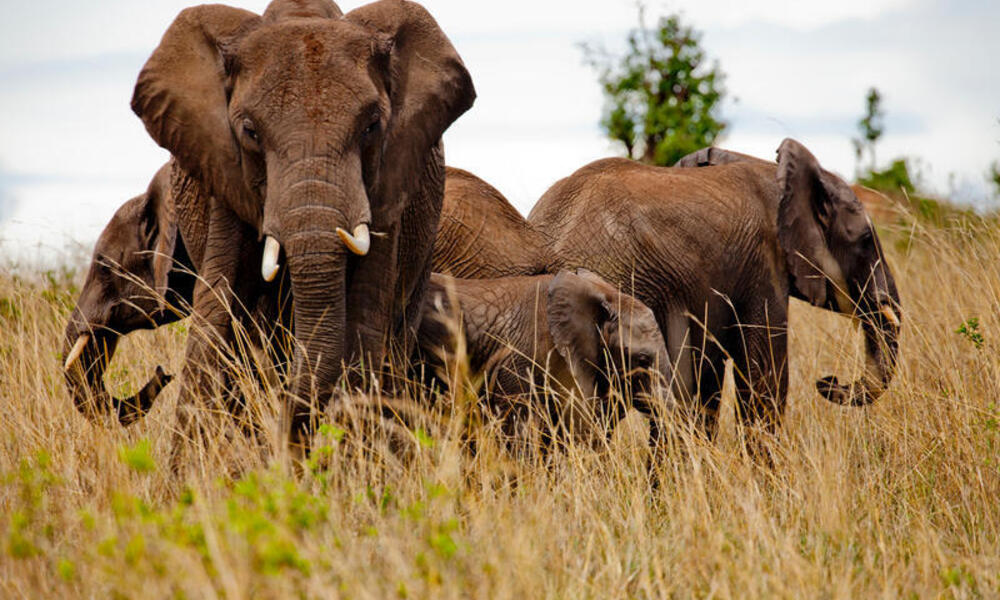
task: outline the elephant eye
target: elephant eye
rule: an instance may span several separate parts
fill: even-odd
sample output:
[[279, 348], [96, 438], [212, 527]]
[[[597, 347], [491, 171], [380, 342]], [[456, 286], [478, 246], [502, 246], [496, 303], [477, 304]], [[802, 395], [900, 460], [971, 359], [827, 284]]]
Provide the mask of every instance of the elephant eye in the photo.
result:
[[380, 122], [377, 117], [375, 120], [364, 129], [362, 134], [365, 138], [369, 137], [375, 133], [379, 129]]
[[641, 368], [646, 368], [650, 367], [653, 363], [653, 357], [648, 353], [644, 352], [640, 352], [635, 355], [633, 359], [634, 366]]
[[259, 143], [259, 139], [258, 134], [255, 127], [253, 123], [249, 118], [245, 118], [242, 123], [243, 131], [245, 135], [255, 143]]

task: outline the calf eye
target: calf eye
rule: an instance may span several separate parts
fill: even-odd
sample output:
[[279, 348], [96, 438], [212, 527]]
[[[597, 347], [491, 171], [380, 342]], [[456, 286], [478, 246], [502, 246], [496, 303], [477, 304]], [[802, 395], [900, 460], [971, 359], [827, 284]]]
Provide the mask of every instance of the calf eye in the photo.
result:
[[363, 130], [363, 136], [367, 138], [374, 134], [378, 130], [380, 122], [377, 118]]
[[649, 353], [641, 352], [634, 355], [633, 359], [633, 363], [635, 367], [642, 368], [647, 368], [651, 366], [653, 362], [653, 357]]

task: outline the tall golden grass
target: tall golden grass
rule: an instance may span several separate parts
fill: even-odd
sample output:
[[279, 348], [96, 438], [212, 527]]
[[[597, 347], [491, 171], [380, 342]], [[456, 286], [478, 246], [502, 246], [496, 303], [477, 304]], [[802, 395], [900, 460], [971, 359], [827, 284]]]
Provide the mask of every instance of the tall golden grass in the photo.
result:
[[[312, 459], [300, 472], [284, 468], [270, 454], [276, 438], [274, 391], [245, 386], [265, 425], [264, 444], [247, 441], [222, 419], [209, 432], [210, 443], [191, 448], [183, 478], [167, 469], [178, 383], [172, 384], [145, 420], [127, 430], [94, 426], [77, 413], [64, 387], [58, 351], [72, 297], [68, 281], [0, 274], [0, 595], [7, 597], [419, 597], [560, 598], [573, 597], [986, 597], [1000, 595], [1000, 233], [992, 222], [971, 220], [931, 230], [907, 218], [883, 231], [883, 239], [905, 306], [900, 369], [888, 393], [875, 405], [864, 409], [835, 407], [817, 396], [813, 382], [822, 375], [856, 376], [864, 366], [860, 335], [845, 318], [793, 302], [791, 324], [791, 394], [772, 468], [761, 467], [741, 452], [728, 385], [719, 440], [709, 444], [682, 434], [650, 471], [642, 420], [635, 414], [603, 448], [569, 445], [559, 452], [510, 454], [498, 439], [498, 424], [474, 411], [466, 394], [434, 399], [413, 391], [407, 420], [365, 418], [366, 397], [354, 397], [319, 430]], [[162, 362], [175, 374], [182, 369], [185, 324], [131, 336], [121, 345], [108, 379], [120, 393], [140, 383]]]

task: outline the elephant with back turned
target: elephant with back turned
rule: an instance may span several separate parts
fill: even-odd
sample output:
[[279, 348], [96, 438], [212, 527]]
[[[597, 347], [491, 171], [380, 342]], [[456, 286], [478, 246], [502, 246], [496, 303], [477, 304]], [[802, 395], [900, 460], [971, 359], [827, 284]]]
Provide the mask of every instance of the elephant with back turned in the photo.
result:
[[483, 279], [522, 275], [533, 275], [549, 272], [545, 254], [545, 240], [538, 233], [496, 188], [468, 171], [448, 166], [446, 170], [445, 194], [439, 230], [434, 244], [433, 271], [463, 278]]
[[[305, 444], [313, 398], [328, 399], [346, 364], [381, 365], [391, 339], [404, 339], [405, 323], [417, 320], [431, 264], [431, 250], [441, 207], [444, 177], [441, 137], [446, 128], [472, 105], [475, 95], [471, 79], [454, 48], [425, 9], [411, 1], [380, 0], [343, 15], [334, 3], [320, 0], [274, 0], [262, 15], [222, 5], [202, 5], [181, 11], [141, 71], [131, 104], [155, 141], [167, 149], [206, 192], [205, 223], [184, 217], [205, 208], [178, 206], [182, 236], [189, 227], [206, 227], [205, 250], [193, 302], [195, 322], [187, 347], [181, 403], [188, 407], [200, 393], [215, 398], [227, 387], [222, 358], [214, 347], [232, 345], [231, 314], [258, 301], [261, 276], [270, 281], [286, 264], [294, 303], [294, 334], [297, 342], [282, 420], [297, 443]], [[247, 265], [248, 246], [259, 248], [260, 263]]]
[[[714, 435], [726, 358], [734, 359], [738, 412], [743, 423], [771, 432], [777, 428], [786, 403], [788, 298], [792, 297], [857, 318], [863, 327], [868, 359], [864, 378], [848, 386], [831, 376], [816, 382], [821, 394], [839, 404], [864, 405], [876, 400], [890, 383], [896, 366], [901, 301], [874, 227], [853, 192], [842, 179], [823, 169], [807, 149], [789, 138], [780, 145], [776, 163], [733, 153], [706, 168], [662, 168], [620, 159], [606, 159], [589, 164], [548, 189], [528, 217], [529, 223], [546, 238], [551, 257], [558, 268], [586, 267], [638, 297], [652, 309], [663, 332], [679, 380], [687, 396], [701, 399], [701, 421], [708, 436]], [[693, 157], [682, 160], [682, 165], [703, 162]]]

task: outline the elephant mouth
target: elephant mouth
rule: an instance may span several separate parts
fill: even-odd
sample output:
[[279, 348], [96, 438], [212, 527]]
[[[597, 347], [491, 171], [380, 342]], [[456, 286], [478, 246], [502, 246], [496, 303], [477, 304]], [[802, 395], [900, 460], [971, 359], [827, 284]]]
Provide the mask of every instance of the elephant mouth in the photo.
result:
[[63, 374], [76, 408], [92, 422], [104, 422], [105, 418], [110, 416], [123, 426], [132, 425], [152, 408], [158, 395], [172, 380], [174, 376], [165, 372], [161, 366], [157, 366], [154, 374], [134, 395], [119, 398], [111, 394], [104, 382], [104, 374], [115, 353], [120, 334], [107, 326], [79, 325], [80, 320], [74, 320], [67, 328], [63, 349]]
[[816, 381], [816, 388], [820, 395], [834, 403], [847, 406], [865, 406], [873, 403], [880, 398], [889, 386], [894, 376], [898, 365], [899, 339], [902, 321], [897, 302], [885, 297], [881, 297], [869, 302], [862, 301], [864, 308], [858, 307], [851, 315], [860, 325], [864, 336], [866, 365], [864, 374], [859, 380], [848, 384], [841, 383], [836, 376], [826, 376]]

